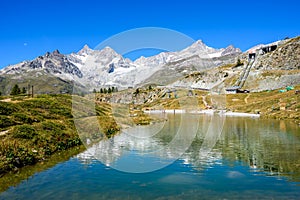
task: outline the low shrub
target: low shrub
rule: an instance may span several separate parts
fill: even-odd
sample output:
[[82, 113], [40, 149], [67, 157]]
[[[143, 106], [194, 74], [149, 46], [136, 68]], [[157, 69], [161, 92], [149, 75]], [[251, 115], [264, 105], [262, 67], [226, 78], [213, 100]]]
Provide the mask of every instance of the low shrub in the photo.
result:
[[62, 115], [63, 116], [68, 118], [72, 118], [73, 116], [71, 112], [71, 109], [65, 107], [59, 106], [61, 107], [57, 106], [55, 107], [51, 107], [50, 110], [50, 114]]
[[46, 131], [54, 132], [56, 132], [54, 131], [59, 132], [65, 129], [66, 127], [64, 125], [57, 123], [56, 123], [49, 121], [44, 121], [46, 122], [42, 122], [42, 129]]
[[14, 113], [13, 116], [14, 120], [21, 123], [32, 124], [34, 121], [34, 119], [33, 119], [27, 115], [22, 113]]
[[4, 116], [0, 115], [0, 128], [6, 128], [12, 126], [16, 124], [16, 122], [12, 120], [12, 119], [7, 116]]
[[12, 135], [14, 138], [27, 139], [33, 139], [37, 134], [37, 133], [34, 127], [30, 125], [25, 124], [23, 125], [19, 125], [14, 127], [12, 134]]
[[16, 109], [16, 106], [11, 104], [12, 103], [4, 102], [0, 102], [0, 115], [9, 115], [13, 113]]
[[49, 109], [51, 104], [51, 101], [47, 99], [41, 98], [36, 98], [38, 99], [34, 99], [21, 102], [20, 104], [22, 107], [26, 107], [28, 109], [40, 108], [41, 109]]

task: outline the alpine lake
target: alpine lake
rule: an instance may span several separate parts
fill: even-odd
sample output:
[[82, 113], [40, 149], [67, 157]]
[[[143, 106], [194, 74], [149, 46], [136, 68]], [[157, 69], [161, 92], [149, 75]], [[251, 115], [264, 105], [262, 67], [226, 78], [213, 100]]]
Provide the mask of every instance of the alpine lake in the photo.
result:
[[296, 124], [289, 121], [271, 120], [246, 117], [222, 117], [214, 115], [179, 114], [164, 114], [165, 122], [145, 126], [138, 126], [127, 129], [109, 139], [91, 145], [85, 150], [76, 148], [57, 154], [47, 161], [23, 168], [17, 173], [9, 173], [0, 178], [0, 199], [126, 199], [265, 199], [300, 199], [300, 127]]

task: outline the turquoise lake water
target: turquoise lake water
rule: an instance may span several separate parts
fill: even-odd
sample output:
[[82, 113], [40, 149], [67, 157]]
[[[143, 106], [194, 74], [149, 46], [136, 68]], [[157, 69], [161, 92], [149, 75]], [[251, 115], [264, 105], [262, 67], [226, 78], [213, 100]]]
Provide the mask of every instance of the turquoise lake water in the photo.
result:
[[[298, 126], [290, 122], [282, 121], [229, 117], [224, 121], [215, 122], [215, 118], [199, 117], [196, 127], [193, 116], [184, 119], [178, 115], [168, 115], [168, 121], [162, 125], [145, 127], [138, 127], [139, 132], [144, 132], [143, 137], [134, 138], [129, 130], [109, 140], [95, 144], [88, 150], [43, 171], [36, 173], [16, 186], [12, 186], [0, 194], [0, 199], [300, 199], [300, 130]], [[218, 131], [222, 126], [222, 133], [209, 133], [209, 130]], [[192, 132], [196, 130], [195, 134], [187, 132]]]

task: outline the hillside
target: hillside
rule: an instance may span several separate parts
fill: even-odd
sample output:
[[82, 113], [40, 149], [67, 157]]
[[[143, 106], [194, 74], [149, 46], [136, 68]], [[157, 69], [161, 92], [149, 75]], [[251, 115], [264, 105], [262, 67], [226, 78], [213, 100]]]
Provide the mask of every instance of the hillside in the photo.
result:
[[254, 113], [260, 113], [262, 118], [271, 118], [284, 120], [288, 119], [300, 125], [300, 95], [298, 92], [296, 95], [296, 90], [300, 90], [300, 85], [297, 85], [294, 90], [287, 91], [282, 93], [278, 90], [258, 92], [246, 94], [242, 93], [238, 94], [229, 94], [226, 96], [227, 104], [227, 109], [233, 111], [237, 112]]
[[[91, 94], [84, 97], [73, 95], [38, 95], [33, 98], [22, 96], [0, 97], [0, 175], [11, 170], [16, 170], [21, 167], [34, 164], [44, 160], [55, 153], [69, 149], [75, 146], [85, 145], [85, 147], [94, 143], [102, 139], [109, 138], [118, 133], [121, 127], [126, 127], [147, 124], [154, 120], [140, 111], [132, 109], [129, 114], [127, 106], [124, 113], [124, 107], [118, 107], [105, 102], [94, 102], [100, 97]], [[89, 110], [88, 105], [92, 105], [94, 110]], [[80, 126], [82, 125], [79, 121], [84, 122], [84, 129]]]
[[1, 140], [0, 151], [0, 174], [10, 170], [19, 168], [26, 165], [30, 165], [45, 159], [49, 156], [58, 151], [64, 150], [81, 144], [80, 139], [74, 130], [75, 128], [72, 120], [71, 107], [71, 96], [55, 95], [53, 96], [40, 96], [36, 98], [29, 98], [19, 97], [16, 99], [6, 99], [0, 101], [0, 136]]
[[251, 67], [247, 68], [250, 61], [248, 57], [249, 51], [237, 56], [231, 63], [230, 63], [198, 72], [195, 72], [185, 76], [184, 78], [180, 78], [169, 86], [173, 87], [189, 88], [209, 90], [220, 83], [224, 83], [226, 89], [238, 84], [238, 81], [243, 75], [248, 73], [248, 74], [241, 89], [246, 89], [252, 92], [256, 92], [269, 90], [273, 90], [289, 86], [298, 85], [300, 84], [300, 37], [294, 38], [277, 42], [278, 46], [275, 50], [261, 55], [258, 53]]
[[300, 36], [295, 38], [286, 40], [279, 44], [277, 49], [273, 52], [267, 53], [258, 57], [256, 62], [252, 69], [246, 82], [245, 83], [244, 87], [254, 91], [272, 90], [284, 87], [291, 85], [295, 85], [300, 84]]
[[[21, 97], [5, 98], [0, 101], [0, 174], [26, 165], [30, 165], [45, 159], [56, 152], [68, 149], [82, 144], [81, 139], [76, 130], [72, 113], [72, 96], [68, 95], [40, 95], [34, 98]], [[109, 116], [110, 110], [110, 106], [106, 104], [102, 104], [101, 106], [97, 106], [97, 117], [102, 129], [100, 133], [99, 137], [109, 137], [118, 132], [119, 128]]]
[[152, 88], [146, 87], [139, 88], [138, 95], [135, 90], [126, 90], [112, 95], [110, 94], [99, 94], [97, 101], [105, 102], [106, 101], [115, 104], [116, 102], [123, 103], [130, 105], [132, 110], [137, 113], [140, 111], [159, 110], [188, 109], [196, 110], [215, 109], [215, 110], [219, 109], [229, 111], [246, 113], [259, 114], [263, 118], [270, 118], [284, 120], [289, 120], [298, 124], [300, 123], [300, 85], [296, 85], [292, 90], [287, 91], [283, 88], [259, 92], [228, 94], [217, 95], [207, 91], [196, 89], [173, 88], [155, 87]]

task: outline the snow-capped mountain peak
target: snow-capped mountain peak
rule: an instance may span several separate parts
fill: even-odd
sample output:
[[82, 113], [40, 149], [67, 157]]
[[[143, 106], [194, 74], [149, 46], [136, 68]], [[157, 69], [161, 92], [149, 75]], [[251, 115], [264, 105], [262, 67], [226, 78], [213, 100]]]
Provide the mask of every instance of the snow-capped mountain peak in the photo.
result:
[[229, 45], [229, 46], [225, 48], [221, 54], [221, 56], [231, 55], [236, 54], [242, 53], [242, 52], [239, 48], [235, 48], [233, 45]]
[[211, 51], [214, 51], [215, 49], [206, 45], [202, 40], [197, 40], [197, 41], [187, 48], [184, 50], [195, 51], [205, 51], [207, 53]]
[[202, 40], [199, 40], [195, 42], [190, 46], [186, 48], [179, 52], [178, 53], [179, 57], [181, 58], [194, 56], [198, 56], [204, 58], [208, 57], [208, 54], [213, 53], [215, 53], [217, 50], [213, 48], [206, 45]]
[[80, 50], [79, 50], [77, 54], [80, 55], [87, 55], [92, 54], [90, 53], [94, 51], [86, 44], [85, 44], [83, 48]]
[[64, 79], [73, 79], [73, 77], [75, 77], [82, 78], [82, 74], [78, 67], [76, 65], [69, 61], [65, 55], [60, 53], [58, 49], [52, 52], [53, 53], [48, 52], [43, 56], [39, 56], [35, 59], [31, 61], [25, 61], [15, 65], [7, 67], [0, 71], [0, 74], [20, 74], [30, 72], [48, 73]]
[[187, 48], [192, 49], [199, 49], [203, 50], [204, 49], [208, 49], [209, 47], [205, 44], [204, 44], [202, 40], [197, 40], [197, 41], [192, 44], [192, 45]]
[[118, 54], [115, 50], [108, 46], [106, 46], [106, 47], [100, 50], [101, 51], [96, 50], [99, 52], [99, 55], [106, 56], [122, 56]]
[[32, 61], [27, 61], [14, 66], [9, 67], [1, 72], [7, 74], [20, 74], [26, 71], [34, 71], [41, 70], [49, 74], [66, 80], [70, 80], [80, 84], [89, 89], [110, 86], [115, 86], [120, 88], [136, 86], [146, 83], [152, 83], [165, 84], [189, 73], [216, 66], [215, 62], [207, 60], [213, 57], [215, 58], [235, 54], [224, 59], [219, 59], [218, 65], [228, 61], [240, 51], [232, 46], [221, 49], [215, 49], [204, 44], [202, 40], [198, 40], [190, 46], [180, 51], [174, 52], [162, 52], [154, 56], [148, 57], [141, 57], [133, 62], [129, 59], [124, 57], [108, 46], [102, 49], [91, 49], [88, 45], [84, 45], [84, 47], [76, 53], [72, 53], [68, 55], [63, 55], [57, 50], [51, 53], [47, 52], [44, 56], [40, 56]]

